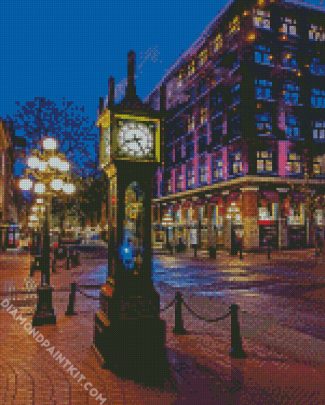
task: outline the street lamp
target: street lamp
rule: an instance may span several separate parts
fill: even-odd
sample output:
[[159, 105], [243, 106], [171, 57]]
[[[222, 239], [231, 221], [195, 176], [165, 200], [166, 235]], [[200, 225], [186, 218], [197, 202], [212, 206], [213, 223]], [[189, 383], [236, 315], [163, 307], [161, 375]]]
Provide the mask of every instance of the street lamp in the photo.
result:
[[[33, 318], [33, 325], [37, 326], [45, 324], [52, 324], [56, 323], [56, 318], [52, 304], [52, 293], [53, 289], [50, 284], [50, 242], [49, 213], [53, 196], [63, 194], [72, 194], [75, 190], [75, 186], [67, 180], [67, 176], [70, 166], [63, 154], [57, 153], [57, 142], [54, 138], [46, 137], [41, 141], [42, 151], [34, 150], [27, 161], [26, 177], [22, 178], [19, 183], [20, 188], [25, 191], [32, 191], [37, 195], [36, 204], [32, 210], [34, 214], [29, 217], [31, 225], [39, 219], [35, 213], [40, 213], [44, 212], [43, 229], [42, 270], [41, 285], [37, 288], [38, 296], [38, 301], [36, 311]], [[45, 206], [42, 206], [43, 202]]]

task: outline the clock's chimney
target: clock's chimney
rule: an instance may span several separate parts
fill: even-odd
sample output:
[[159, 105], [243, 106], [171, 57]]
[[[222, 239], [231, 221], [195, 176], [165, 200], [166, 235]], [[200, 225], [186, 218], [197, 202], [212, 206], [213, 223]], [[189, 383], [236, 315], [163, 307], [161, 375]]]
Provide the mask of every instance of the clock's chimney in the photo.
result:
[[129, 51], [128, 55], [127, 72], [127, 80], [126, 97], [129, 98], [133, 98], [136, 96], [135, 75], [135, 65], [136, 55], [134, 51]]
[[115, 81], [113, 77], [109, 77], [108, 85], [109, 89], [109, 96], [108, 100], [109, 104], [109, 107], [113, 107], [115, 102]]

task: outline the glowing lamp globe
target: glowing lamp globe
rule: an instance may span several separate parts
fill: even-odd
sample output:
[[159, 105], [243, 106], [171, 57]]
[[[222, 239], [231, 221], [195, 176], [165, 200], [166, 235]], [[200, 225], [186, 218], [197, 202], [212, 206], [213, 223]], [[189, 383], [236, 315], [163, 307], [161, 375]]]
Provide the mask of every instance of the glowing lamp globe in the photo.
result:
[[34, 187], [34, 190], [36, 194], [41, 194], [45, 193], [45, 184], [40, 182], [38, 183], [36, 183]]
[[75, 191], [75, 185], [71, 183], [66, 183], [63, 185], [63, 189], [64, 193], [69, 194], [73, 194]]
[[58, 191], [62, 189], [63, 185], [63, 181], [60, 179], [53, 179], [50, 184], [51, 188], [56, 191]]
[[43, 198], [37, 198], [36, 201], [37, 204], [43, 204], [44, 202]]
[[56, 150], [57, 148], [57, 142], [54, 138], [48, 137], [43, 140], [42, 145], [45, 150]]
[[61, 161], [61, 159], [57, 156], [54, 156], [50, 157], [50, 158], [48, 162], [49, 166], [54, 169], [60, 169]]
[[32, 190], [31, 189], [33, 185], [33, 182], [29, 179], [21, 179], [19, 182], [19, 186], [21, 190], [26, 191]]
[[32, 169], [37, 169], [39, 166], [40, 161], [38, 157], [34, 156], [32, 156], [28, 158], [27, 163], [28, 167]]
[[29, 218], [30, 221], [37, 221], [38, 219], [39, 218], [35, 215], [31, 215]]
[[41, 161], [40, 159], [39, 163], [39, 167], [38, 167], [40, 171], [45, 171], [47, 167], [48, 163], [45, 161]]
[[65, 172], [69, 171], [70, 167], [70, 164], [66, 161], [64, 161], [60, 160], [60, 164], [58, 168], [60, 170]]

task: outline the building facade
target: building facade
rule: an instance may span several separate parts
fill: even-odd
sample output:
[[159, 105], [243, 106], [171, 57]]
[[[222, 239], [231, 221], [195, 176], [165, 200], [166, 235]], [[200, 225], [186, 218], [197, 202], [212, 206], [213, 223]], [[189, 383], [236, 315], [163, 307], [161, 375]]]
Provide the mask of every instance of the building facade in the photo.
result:
[[15, 201], [15, 185], [13, 171], [14, 157], [13, 142], [14, 132], [12, 126], [0, 119], [0, 250], [4, 249], [7, 247], [15, 247], [18, 240], [17, 217], [17, 211]]
[[[155, 245], [182, 240], [188, 246], [196, 242], [203, 248], [217, 245], [230, 247], [233, 230], [242, 235], [244, 250], [254, 250], [268, 244], [278, 248], [313, 246], [318, 235], [324, 233], [325, 147], [325, 9], [297, 1], [271, 0], [234, 0], [229, 2], [193, 45], [182, 55], [148, 97], [149, 104], [158, 110], [164, 101], [166, 112], [164, 146], [164, 163], [157, 173], [153, 214]], [[165, 95], [161, 95], [161, 85], [165, 90]]]

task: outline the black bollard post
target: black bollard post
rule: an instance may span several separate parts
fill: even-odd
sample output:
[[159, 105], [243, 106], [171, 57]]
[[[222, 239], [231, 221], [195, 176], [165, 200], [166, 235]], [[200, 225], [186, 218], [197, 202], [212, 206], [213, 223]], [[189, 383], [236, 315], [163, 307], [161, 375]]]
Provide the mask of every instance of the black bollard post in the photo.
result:
[[56, 259], [55, 256], [52, 260], [52, 273], [56, 273]]
[[69, 249], [67, 249], [66, 264], [66, 269], [69, 270], [70, 270], [71, 259]]
[[267, 248], [267, 252], [268, 260], [272, 259], [271, 258], [271, 245], [269, 241], [268, 240]]
[[76, 266], [79, 266], [80, 264], [80, 252], [78, 251], [76, 251]]
[[178, 335], [182, 335], [186, 334], [186, 331], [183, 324], [182, 313], [182, 295], [180, 292], [176, 292], [175, 299], [175, 326], [173, 330], [173, 333]]
[[240, 254], [240, 260], [243, 260], [243, 252], [242, 245], [240, 245], [240, 252], [239, 250]]
[[75, 300], [77, 285], [74, 281], [70, 286], [69, 300], [66, 312], [65, 311], [65, 315], [69, 316], [76, 315], [78, 314], [74, 311]]
[[240, 333], [240, 327], [238, 318], [238, 314], [239, 306], [235, 304], [230, 305], [231, 319], [231, 346], [230, 355], [232, 358], [236, 358], [238, 359], [247, 357], [243, 349], [242, 345], [242, 341]]
[[33, 277], [34, 275], [35, 270], [35, 266], [34, 262], [31, 262], [30, 267], [30, 277]]

